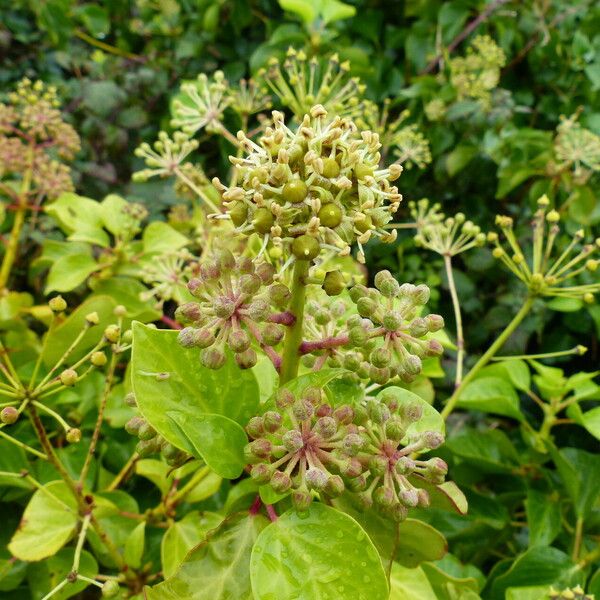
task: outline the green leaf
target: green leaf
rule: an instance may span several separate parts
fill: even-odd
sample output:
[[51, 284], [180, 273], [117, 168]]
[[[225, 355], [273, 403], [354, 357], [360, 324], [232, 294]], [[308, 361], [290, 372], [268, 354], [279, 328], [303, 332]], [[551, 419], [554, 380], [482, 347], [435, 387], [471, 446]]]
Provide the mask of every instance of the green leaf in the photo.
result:
[[230, 356], [223, 369], [215, 370], [207, 369], [200, 364], [197, 349], [185, 349], [177, 343], [177, 332], [153, 329], [135, 321], [133, 326], [132, 383], [140, 411], [156, 430], [172, 444], [206, 461], [217, 474], [223, 477], [237, 477], [243, 469], [244, 462], [242, 450], [247, 438], [242, 428], [253, 415], [257, 414], [259, 405], [259, 390], [254, 374], [249, 370], [240, 370]]
[[63, 257], [53, 263], [49, 271], [46, 285], [44, 293], [48, 294], [53, 291], [63, 292], [67, 292], [71, 291], [86, 281], [90, 275], [101, 268], [101, 267], [90, 254], [71, 254]]
[[140, 567], [145, 545], [145, 529], [146, 523], [143, 521], [137, 525], [128, 538], [125, 544], [124, 559], [127, 565], [135, 569]]
[[197, 414], [192, 416], [189, 412], [171, 410], [166, 412], [166, 416], [171, 419], [179, 430], [183, 438], [187, 440], [193, 449], [192, 454], [204, 460], [209, 467], [222, 477], [230, 479], [234, 479], [240, 476], [246, 464], [244, 453], [244, 448], [248, 441], [245, 431], [239, 424], [224, 416], [216, 414]]
[[333, 594], [338, 597], [351, 597], [355, 600], [386, 600], [388, 596], [387, 581], [380, 558], [373, 544], [359, 524], [349, 516], [330, 507], [314, 502], [306, 512], [299, 513], [292, 509], [285, 513], [261, 533], [253, 548], [250, 567], [253, 593], [256, 600], [324, 600]]
[[249, 572], [252, 547], [262, 531], [268, 523], [267, 519], [260, 515], [251, 515], [245, 514], [236, 515], [224, 521], [220, 527], [210, 532], [203, 541], [190, 552], [174, 575], [161, 584], [145, 590], [147, 600], [206, 600], [254, 600], [251, 589]]
[[105, 9], [96, 4], [88, 4], [77, 8], [76, 13], [89, 32], [95, 37], [101, 38], [108, 34], [110, 30], [110, 22], [109, 17]]
[[446, 169], [451, 178], [453, 177], [467, 166], [477, 153], [477, 148], [473, 146], [459, 145], [446, 156]]
[[178, 232], [166, 223], [158, 221], [154, 221], [145, 228], [142, 236], [144, 253], [159, 253], [172, 252], [181, 248], [189, 243], [188, 238]]
[[571, 559], [564, 553], [557, 549], [550, 547], [535, 547], [518, 556], [507, 571], [495, 579], [490, 587], [490, 593], [486, 596], [491, 600], [504, 600], [507, 588], [529, 587], [544, 584], [549, 586], [562, 581], [568, 576], [570, 570], [575, 568]]
[[408, 568], [395, 563], [392, 567], [390, 581], [390, 600], [438, 600], [438, 599], [427, 577], [421, 568]]
[[600, 406], [583, 413], [579, 405], [577, 404], [572, 404], [567, 410], [568, 416], [573, 419], [582, 426], [592, 435], [597, 439], [600, 440]]
[[68, 239], [73, 241], [86, 242], [108, 248], [110, 242], [108, 234], [104, 231], [102, 209], [99, 203], [91, 199], [69, 192], [65, 192], [45, 209], [59, 224], [65, 233], [69, 235]]
[[479, 587], [477, 581], [474, 577], [457, 577], [450, 574], [440, 568], [440, 561], [437, 563], [424, 563], [421, 567], [427, 578], [435, 594], [436, 600], [481, 600], [478, 591]]
[[482, 369], [479, 374], [479, 377], [495, 377], [508, 379], [514, 387], [522, 391], [528, 391], [531, 386], [531, 377], [529, 367], [525, 361], [516, 359], [517, 360], [506, 360], [495, 362]]
[[581, 225], [588, 226], [596, 225], [600, 220], [600, 205], [594, 192], [589, 186], [583, 186], [575, 189], [566, 201], [569, 208], [569, 217]]
[[203, 513], [195, 511], [187, 514], [180, 521], [174, 521], [163, 536], [161, 544], [161, 558], [164, 577], [168, 579], [172, 576], [183, 562], [188, 552], [204, 540], [208, 532], [219, 526], [223, 519], [221, 515], [209, 512]]
[[511, 417], [522, 422], [523, 417], [520, 411], [519, 402], [519, 398], [512, 385], [508, 382], [498, 377], [481, 377], [467, 384], [461, 393], [458, 400], [458, 407], [465, 409], [474, 410]]
[[342, 2], [338, 0], [321, 0], [321, 9], [320, 13], [324, 23], [327, 24], [336, 21], [350, 18], [356, 15], [356, 8], [353, 6]]
[[561, 516], [560, 497], [556, 494], [549, 495], [534, 489], [528, 489], [525, 505], [529, 532], [529, 547], [540, 546], [549, 546], [561, 531]]
[[69, 540], [73, 534], [78, 521], [77, 502], [63, 481], [54, 481], [45, 485], [34, 493], [25, 510], [19, 527], [13, 536], [8, 548], [12, 555], [22, 560], [29, 561], [38, 561], [56, 554]]
[[130, 319], [140, 321], [144, 323], [151, 322], [157, 320], [161, 317], [162, 313], [155, 308], [155, 300], [151, 299], [146, 301], [140, 299], [140, 294], [148, 290], [140, 281], [129, 277], [111, 277], [110, 279], [95, 281], [93, 289], [95, 295], [103, 295], [110, 296], [118, 304], [126, 307], [126, 316]]
[[[43, 598], [51, 590], [64, 580], [71, 571], [74, 558], [74, 548], [63, 548], [56, 554], [44, 561], [30, 565], [28, 573], [29, 584], [34, 598]], [[80, 557], [78, 573], [93, 580], [98, 573], [98, 565], [94, 557], [84, 549]], [[88, 582], [77, 580], [64, 587], [52, 596], [52, 600], [65, 600], [79, 594], [90, 585]]]
[[294, 13], [299, 16], [304, 23], [308, 25], [312, 23], [317, 17], [318, 12], [316, 0], [278, 0], [279, 4], [283, 10]]

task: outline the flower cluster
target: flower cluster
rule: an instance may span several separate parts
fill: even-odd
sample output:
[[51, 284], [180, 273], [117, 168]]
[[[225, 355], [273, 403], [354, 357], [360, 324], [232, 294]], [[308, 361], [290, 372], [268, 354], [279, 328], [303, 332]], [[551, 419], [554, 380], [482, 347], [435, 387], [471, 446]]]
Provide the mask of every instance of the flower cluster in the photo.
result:
[[27, 172], [31, 173], [32, 190], [40, 197], [55, 198], [64, 192], [73, 190], [70, 169], [58, 159], [71, 160], [80, 148], [80, 140], [74, 129], [63, 121], [55, 88], [38, 81], [34, 82], [24, 78], [13, 93], [9, 94], [9, 104], [0, 104], [0, 177], [22, 177]]
[[594, 596], [586, 594], [581, 586], [579, 584], [573, 588], [568, 588], [561, 591], [557, 591], [553, 588], [551, 588], [548, 597], [549, 600], [594, 600]]
[[[136, 436], [139, 440], [136, 446], [136, 452], [141, 458], [145, 458], [154, 454], [162, 454], [169, 465], [174, 467], [181, 466], [189, 458], [188, 454], [169, 443], [161, 436], [156, 431], [149, 422], [139, 415], [135, 415], [125, 425], [125, 430], [131, 435]], [[124, 400], [125, 404], [133, 408], [137, 407], [136, 399], [133, 393], [129, 393]]]
[[600, 264], [599, 260], [591, 257], [600, 251], [600, 238], [591, 243], [581, 245], [585, 235], [583, 230], [578, 230], [561, 252], [557, 247], [558, 243], [560, 214], [555, 210], [549, 210], [549, 199], [544, 195], [538, 201], [538, 208], [532, 221], [533, 236], [531, 252], [524, 252], [514, 232], [512, 217], [497, 215], [496, 222], [509, 246], [509, 252], [502, 245], [499, 235], [494, 232], [488, 233], [488, 239], [495, 247], [493, 251], [494, 257], [501, 260], [507, 268], [527, 286], [531, 294], [539, 296], [578, 298], [590, 303], [594, 301], [594, 294], [600, 290], [600, 282], [568, 285], [570, 281], [583, 274], [595, 272]]
[[337, 497], [347, 490], [355, 492], [364, 508], [374, 505], [394, 520], [403, 520], [407, 515], [408, 509], [429, 504], [428, 493], [417, 485], [424, 480], [437, 485], [443, 482], [448, 467], [441, 459], [421, 460], [414, 458], [415, 453], [437, 448], [443, 441], [443, 435], [432, 431], [412, 433], [410, 427], [422, 417], [421, 406], [398, 401], [394, 394], [383, 394], [381, 400], [372, 398], [357, 407], [347, 405], [333, 406], [323, 399], [323, 391], [309, 386], [298, 397], [284, 387], [276, 394], [275, 409], [251, 419], [246, 428], [251, 440], [244, 451], [251, 466], [250, 476], [259, 484], [269, 484], [277, 494], [291, 493], [292, 502], [297, 509], [305, 510], [315, 496]]
[[237, 86], [228, 88], [231, 108], [244, 118], [248, 116], [272, 108], [272, 102], [266, 85], [262, 82], [252, 79], [246, 80], [242, 78]]
[[276, 309], [282, 310], [289, 300], [290, 292], [285, 285], [274, 281], [274, 268], [266, 263], [255, 264], [250, 258], [241, 257], [237, 259], [227, 250], [221, 250], [215, 259], [202, 264], [199, 269], [199, 276], [188, 281], [188, 291], [200, 301], [182, 304], [176, 311], [176, 318], [186, 325], [179, 333], [179, 342], [185, 347], [197, 347], [202, 349], [200, 359], [205, 367], [219, 369], [226, 362], [225, 345], [234, 353], [237, 364], [242, 368], [250, 368], [256, 364], [257, 355], [252, 345], [254, 340], [267, 351], [283, 340], [284, 326], [277, 322]]
[[195, 82], [184, 83], [181, 87], [181, 97], [175, 100], [173, 106], [175, 117], [172, 121], [173, 127], [181, 128], [186, 135], [192, 135], [204, 128], [209, 133], [219, 133], [222, 129], [223, 113], [231, 101], [231, 97], [227, 94], [228, 84], [222, 71], [216, 71], [211, 80], [202, 72]]
[[450, 80], [456, 91], [459, 100], [466, 99], [478, 100], [486, 109], [490, 107], [491, 91], [498, 86], [500, 78], [500, 69], [506, 64], [506, 58], [503, 51], [490, 36], [484, 35], [475, 37], [465, 56], [451, 58], [448, 62], [450, 73]]
[[263, 236], [265, 245], [281, 246], [287, 244], [297, 260], [314, 260], [323, 247], [346, 256], [352, 243], [358, 242], [360, 260], [364, 260], [363, 246], [373, 235], [387, 242], [394, 240], [396, 232], [385, 231], [384, 227], [392, 218], [402, 198], [391, 182], [401, 176], [401, 165], [392, 165], [387, 169], [379, 169], [379, 137], [371, 131], [359, 132], [352, 120], [336, 117], [330, 120], [323, 106], [317, 105], [306, 115], [296, 130], [288, 128], [281, 113], [273, 111], [273, 127], [267, 128], [257, 145], [241, 132], [237, 135], [249, 156], [242, 158], [230, 157], [240, 172], [238, 185], [226, 187], [216, 177], [213, 182], [222, 195], [229, 217], [239, 232]]
[[332, 55], [324, 64], [316, 57], [309, 59], [304, 52], [289, 48], [283, 66], [276, 57], [271, 59], [267, 69], [258, 73], [264, 77], [267, 83], [283, 104], [291, 110], [295, 117], [299, 120], [317, 103], [323, 105], [327, 111], [340, 116], [354, 118], [362, 114], [365, 105], [361, 98], [365, 88], [357, 77], [349, 77], [350, 65], [347, 61], [341, 63], [337, 54]]
[[441, 205], [437, 203], [431, 205], [427, 199], [423, 199], [417, 202], [411, 201], [409, 205], [411, 215], [414, 219], [417, 232], [414, 239], [417, 246], [426, 248], [443, 256], [454, 256], [472, 248], [484, 245], [486, 237], [479, 227], [465, 217], [464, 213], [458, 213], [453, 217], [447, 217], [440, 211]]
[[428, 334], [441, 330], [444, 326], [444, 320], [440, 315], [430, 314], [424, 317], [418, 315], [429, 299], [430, 291], [426, 285], [399, 284], [388, 271], [380, 271], [375, 278], [375, 288], [367, 288], [361, 285], [354, 286], [350, 291], [350, 296], [355, 303], [359, 315], [352, 316], [347, 322], [350, 345], [369, 351], [369, 378], [376, 383], [383, 384], [396, 377], [406, 382], [412, 381], [422, 371], [422, 359], [440, 355], [444, 349], [438, 341], [430, 338]]
[[577, 113], [568, 118], [561, 116], [561, 121], [557, 128], [557, 134], [554, 140], [554, 150], [558, 163], [557, 168], [562, 169], [572, 168], [575, 176], [583, 183], [587, 180], [592, 172], [600, 172], [600, 136], [581, 126], [577, 119], [580, 114]]

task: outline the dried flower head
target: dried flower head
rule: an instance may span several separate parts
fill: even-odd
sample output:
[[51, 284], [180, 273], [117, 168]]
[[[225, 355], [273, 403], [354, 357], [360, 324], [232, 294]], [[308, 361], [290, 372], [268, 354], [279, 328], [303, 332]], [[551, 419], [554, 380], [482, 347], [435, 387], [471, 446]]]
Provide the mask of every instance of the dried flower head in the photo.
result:
[[600, 251], [600, 239], [596, 239], [594, 243], [582, 244], [585, 234], [583, 230], [578, 230], [572, 237], [570, 241], [562, 251], [557, 247], [560, 216], [556, 210], [549, 210], [549, 199], [544, 195], [538, 201], [538, 208], [532, 221], [533, 237], [531, 251], [525, 252], [515, 234], [513, 227], [513, 218], [506, 216], [496, 216], [496, 222], [509, 246], [508, 252], [503, 246], [497, 232], [488, 233], [488, 240], [495, 245], [493, 255], [497, 258], [526, 285], [532, 295], [540, 296], [577, 298], [589, 302], [593, 302], [595, 293], [600, 289], [600, 282], [573, 284], [573, 279], [586, 273], [595, 273], [600, 263], [598, 259], [592, 257]]
[[351, 120], [338, 117], [329, 120], [325, 109], [318, 104], [306, 115], [297, 130], [285, 126], [283, 114], [273, 111], [273, 127], [267, 129], [257, 145], [241, 132], [237, 135], [248, 155], [244, 158], [229, 157], [239, 170], [238, 185], [226, 188], [216, 177], [213, 182], [222, 195], [228, 216], [239, 231], [246, 234], [256, 233], [264, 238], [264, 247], [287, 245], [296, 259], [313, 260], [324, 247], [343, 255], [349, 254], [351, 243], [358, 242], [360, 260], [364, 260], [363, 246], [373, 235], [384, 241], [393, 241], [396, 235], [383, 229], [398, 208], [401, 196], [391, 182], [398, 178], [402, 170], [401, 165], [392, 165], [387, 169], [379, 169], [381, 143], [377, 135], [369, 131], [360, 132]]
[[447, 217], [440, 211], [441, 205], [438, 203], [431, 205], [427, 199], [423, 199], [417, 202], [411, 201], [409, 205], [411, 215], [415, 220], [417, 232], [414, 239], [417, 246], [426, 248], [443, 256], [454, 256], [472, 248], [484, 245], [486, 237], [479, 227], [467, 219], [463, 213], [458, 213], [453, 217]]
[[203, 73], [199, 75], [195, 81], [182, 84], [180, 97], [174, 101], [173, 108], [175, 117], [172, 121], [172, 126], [178, 128], [188, 135], [192, 135], [202, 129], [210, 133], [221, 132], [223, 113], [233, 99], [227, 93], [229, 87], [222, 71], [216, 71], [211, 80]]
[[363, 103], [361, 99], [365, 86], [361, 84], [359, 79], [349, 75], [350, 65], [347, 61], [341, 63], [336, 53], [323, 62], [316, 57], [309, 59], [303, 50], [297, 51], [290, 47], [287, 52], [286, 58], [282, 66], [277, 58], [272, 58], [269, 62], [268, 69], [259, 73], [265, 77], [267, 83], [283, 104], [290, 109], [299, 121], [317, 104], [323, 105], [328, 113], [342, 117], [356, 117], [363, 112]]

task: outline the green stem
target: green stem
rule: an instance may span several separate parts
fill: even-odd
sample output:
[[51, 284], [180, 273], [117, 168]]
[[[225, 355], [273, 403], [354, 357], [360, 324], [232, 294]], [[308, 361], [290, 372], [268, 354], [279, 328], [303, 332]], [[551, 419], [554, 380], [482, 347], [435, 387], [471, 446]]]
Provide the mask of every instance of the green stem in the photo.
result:
[[455, 316], [456, 332], [457, 358], [455, 382], [455, 388], [459, 387], [462, 381], [464, 357], [464, 337], [460, 305], [452, 270], [451, 257], [449, 254], [444, 254], [444, 261], [448, 284]]
[[302, 339], [304, 316], [304, 309], [306, 293], [306, 279], [308, 274], [310, 261], [296, 260], [294, 267], [291, 293], [292, 295], [289, 310], [295, 317], [295, 321], [293, 325], [287, 329], [284, 345], [280, 375], [280, 384], [281, 386], [297, 376], [298, 369], [301, 356], [299, 350]]
[[580, 552], [582, 543], [583, 535], [583, 528], [584, 522], [582, 517], [578, 517], [576, 522], [574, 542], [573, 545], [572, 557], [573, 561], [577, 561], [579, 557]]
[[453, 411], [463, 390], [470, 381], [472, 381], [479, 372], [493, 357], [502, 347], [506, 341], [528, 314], [533, 304], [534, 300], [533, 296], [528, 296], [521, 308], [513, 318], [512, 320], [494, 342], [482, 356], [464, 378], [459, 386], [449, 399], [441, 413], [442, 416], [445, 420]]

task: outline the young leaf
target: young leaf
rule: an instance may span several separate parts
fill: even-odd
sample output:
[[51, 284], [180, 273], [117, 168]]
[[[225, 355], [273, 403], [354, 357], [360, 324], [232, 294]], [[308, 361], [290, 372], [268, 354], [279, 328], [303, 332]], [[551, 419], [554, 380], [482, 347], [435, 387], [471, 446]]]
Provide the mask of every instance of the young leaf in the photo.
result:
[[125, 545], [124, 558], [127, 565], [133, 568], [139, 568], [141, 564], [141, 561], [144, 550], [145, 540], [145, 529], [146, 523], [142, 520], [135, 528], [127, 540]]

